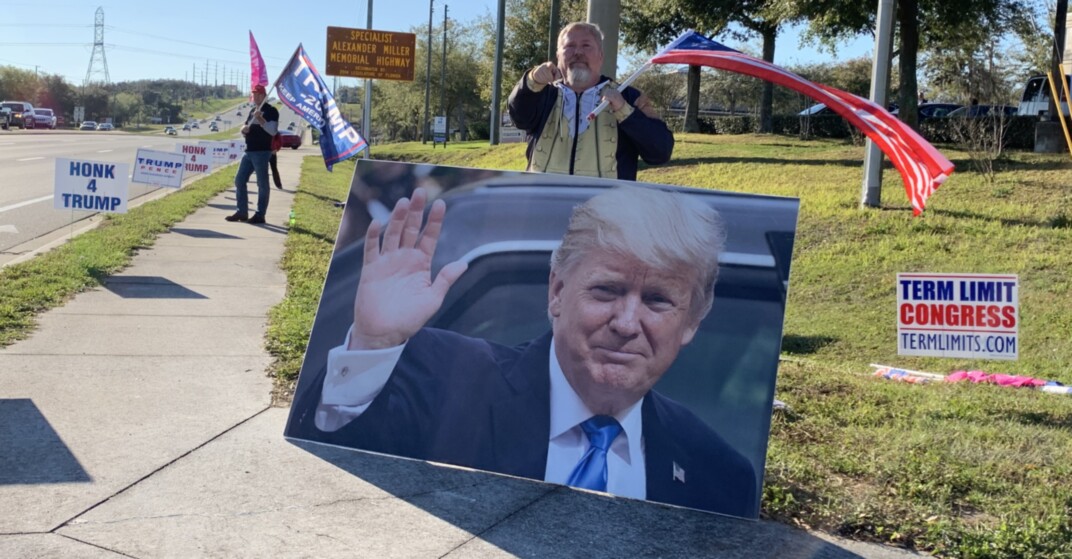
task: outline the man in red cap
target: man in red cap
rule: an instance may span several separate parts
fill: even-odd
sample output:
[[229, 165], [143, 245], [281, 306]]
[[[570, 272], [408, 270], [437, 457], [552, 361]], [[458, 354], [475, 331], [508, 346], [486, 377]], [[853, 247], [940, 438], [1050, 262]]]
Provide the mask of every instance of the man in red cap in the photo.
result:
[[[241, 221], [255, 224], [264, 223], [269, 201], [270, 189], [268, 176], [272, 139], [278, 132], [279, 113], [277, 109], [265, 103], [266, 93], [264, 86], [258, 85], [253, 88], [253, 100], [257, 109], [250, 112], [245, 125], [240, 129], [246, 140], [246, 149], [235, 177], [237, 211], [224, 219], [228, 221]], [[248, 213], [248, 204], [247, 181], [254, 172], [256, 173], [258, 192], [256, 212], [251, 218]]]

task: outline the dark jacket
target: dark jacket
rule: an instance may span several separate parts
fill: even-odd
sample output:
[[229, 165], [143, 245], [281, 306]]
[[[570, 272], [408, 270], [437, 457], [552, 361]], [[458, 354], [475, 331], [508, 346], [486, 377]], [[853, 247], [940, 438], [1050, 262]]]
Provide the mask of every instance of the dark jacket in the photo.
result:
[[[638, 156], [651, 166], [669, 162], [674, 146], [674, 136], [662, 120], [650, 118], [637, 109], [628, 118], [618, 124], [617, 161], [619, 179], [636, 180]], [[554, 107], [559, 90], [552, 85], [545, 86], [540, 92], [532, 92], [526, 84], [527, 71], [510, 94], [508, 104], [509, 114], [515, 125], [527, 133], [526, 157], [531, 161], [532, 152]], [[641, 92], [628, 86], [621, 94], [630, 105], [634, 105]], [[602, 76], [600, 82], [609, 78]], [[581, 119], [587, 115], [578, 115]]]
[[[245, 139], [246, 141], [246, 151], [271, 151], [272, 136], [266, 131], [259, 124], [253, 123], [253, 116], [256, 111], [251, 109], [247, 117], [246, 122], [250, 127]], [[280, 116], [278, 110], [269, 104], [265, 103], [261, 109], [262, 114], [266, 122], [274, 121], [278, 124]]]
[[[327, 433], [317, 430], [313, 421], [325, 377], [322, 370], [310, 388], [296, 398], [286, 436], [486, 470], [540, 480], [545, 477], [550, 425], [550, 387], [549, 372], [550, 333], [526, 344], [512, 348], [442, 330], [424, 328], [411, 338], [385, 387], [363, 414], [336, 432]], [[643, 398], [642, 415], [648, 500], [753, 518], [757, 509], [755, 474], [750, 462], [683, 406], [653, 391]]]

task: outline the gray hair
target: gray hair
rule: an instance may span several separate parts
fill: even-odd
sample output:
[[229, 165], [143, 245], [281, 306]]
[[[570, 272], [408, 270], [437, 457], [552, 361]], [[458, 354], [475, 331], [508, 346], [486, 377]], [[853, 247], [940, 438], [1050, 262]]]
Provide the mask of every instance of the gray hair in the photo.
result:
[[587, 254], [593, 251], [603, 251], [636, 258], [647, 265], [665, 271], [695, 270], [694, 283], [690, 299], [690, 316], [698, 323], [711, 309], [718, 272], [718, 258], [723, 249], [725, 238], [724, 226], [716, 210], [693, 196], [637, 186], [622, 186], [600, 193], [574, 209], [561, 245], [551, 255], [551, 271], [559, 274], [566, 273]]
[[592, 37], [596, 39], [601, 53], [603, 52], [603, 47], [604, 35], [598, 24], [586, 22], [572, 22], [563, 27], [558, 35], [556, 48], [560, 49], [568, 33], [575, 29], [583, 30], [589, 33]]

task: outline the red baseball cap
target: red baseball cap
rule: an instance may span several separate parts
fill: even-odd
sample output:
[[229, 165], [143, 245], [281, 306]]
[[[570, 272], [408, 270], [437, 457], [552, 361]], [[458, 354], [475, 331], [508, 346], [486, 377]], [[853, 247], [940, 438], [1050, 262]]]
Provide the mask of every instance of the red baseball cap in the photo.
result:
[[257, 85], [252, 88], [252, 92], [255, 93], [266, 93], [266, 91], [265, 86], [261, 85]]

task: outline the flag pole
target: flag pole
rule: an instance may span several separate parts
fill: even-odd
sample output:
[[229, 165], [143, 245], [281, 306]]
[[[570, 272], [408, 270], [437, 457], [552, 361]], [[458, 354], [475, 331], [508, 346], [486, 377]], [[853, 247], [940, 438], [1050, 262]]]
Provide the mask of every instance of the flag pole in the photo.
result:
[[[622, 92], [628, 87], [643, 73], [652, 67], [652, 62], [648, 62], [643, 65], [635, 72], [618, 85], [617, 91]], [[605, 100], [604, 100], [591, 111], [587, 117], [589, 121], [593, 120], [610, 104]]]

